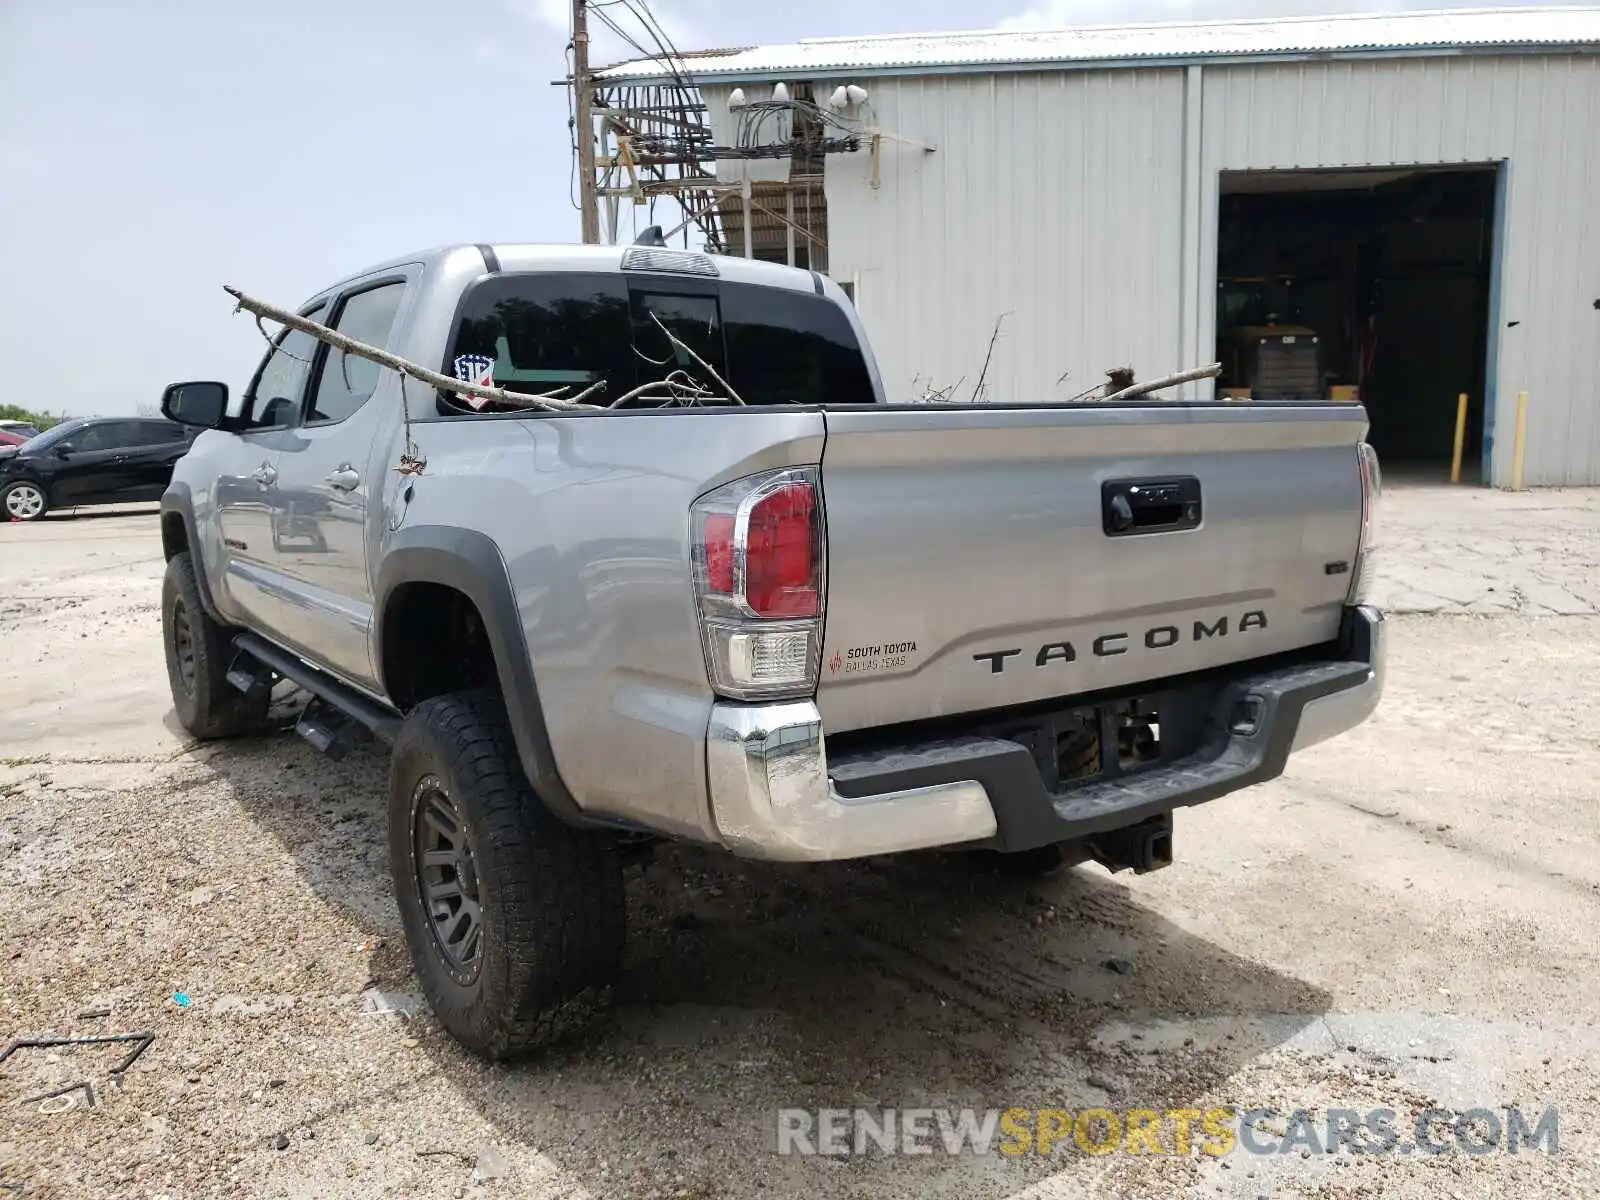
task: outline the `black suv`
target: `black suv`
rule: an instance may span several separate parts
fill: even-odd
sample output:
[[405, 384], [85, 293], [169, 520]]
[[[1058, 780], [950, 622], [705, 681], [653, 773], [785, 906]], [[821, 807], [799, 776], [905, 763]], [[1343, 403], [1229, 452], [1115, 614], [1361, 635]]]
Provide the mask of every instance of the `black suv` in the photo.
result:
[[158, 418], [92, 418], [68, 421], [30, 439], [0, 460], [0, 519], [35, 521], [53, 507], [159, 500], [170, 481], [175, 463], [188, 449], [198, 430]]

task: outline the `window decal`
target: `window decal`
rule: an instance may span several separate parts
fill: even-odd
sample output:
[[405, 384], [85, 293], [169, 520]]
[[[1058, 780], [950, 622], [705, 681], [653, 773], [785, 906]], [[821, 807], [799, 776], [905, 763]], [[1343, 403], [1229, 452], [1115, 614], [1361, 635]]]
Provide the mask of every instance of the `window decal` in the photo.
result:
[[[454, 359], [454, 371], [455, 377], [465, 382], [483, 387], [494, 387], [494, 374], [495, 360], [482, 355], [461, 355]], [[480, 397], [456, 393], [456, 398], [476, 411], [481, 410], [488, 401]]]

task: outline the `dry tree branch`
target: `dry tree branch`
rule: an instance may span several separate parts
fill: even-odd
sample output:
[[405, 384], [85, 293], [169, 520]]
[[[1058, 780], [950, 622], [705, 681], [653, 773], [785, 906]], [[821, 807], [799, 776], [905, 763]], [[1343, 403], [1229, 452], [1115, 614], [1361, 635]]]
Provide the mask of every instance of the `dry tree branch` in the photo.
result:
[[310, 359], [302, 358], [287, 351], [279, 341], [274, 339], [272, 335], [266, 330], [261, 316], [256, 314], [255, 319], [256, 327], [272, 351], [281, 352], [287, 357], [303, 364], [310, 364]]
[[1203, 367], [1195, 368], [1165, 376], [1128, 387], [1104, 398], [1106, 402], [1129, 400], [1148, 393], [1196, 380], [1215, 377], [1220, 374], [1221, 364], [1217, 362]]
[[981, 371], [969, 402], [976, 403], [980, 397], [992, 358], [994, 348], [1001, 330], [1005, 318], [1012, 314], [1008, 311], [1000, 314], [994, 325]]
[[715, 396], [714, 392], [702, 387], [686, 371], [676, 370], [661, 379], [649, 381], [621, 395], [609, 404], [609, 408], [617, 408], [632, 399], [660, 389], [665, 389], [671, 402], [685, 401], [690, 402]]
[[357, 341], [324, 325], [258, 300], [226, 284], [224, 290], [236, 300], [236, 309], [252, 313], [259, 320], [263, 317], [304, 333], [337, 349], [362, 357], [444, 391], [472, 396], [522, 408], [543, 408], [553, 410], [596, 409], [600, 406], [582, 403], [586, 397], [605, 388], [605, 380], [599, 381], [569, 400], [546, 394], [523, 394], [490, 387], [485, 387], [450, 378], [387, 352]]
[[727, 396], [741, 405], [747, 404], [736, 390], [721, 377], [712, 366], [690, 347], [673, 334], [653, 311], [650, 317], [672, 343], [680, 348], [702, 366], [723, 389]]
[[948, 387], [933, 387], [933, 379], [928, 379], [928, 386], [916, 400], [923, 405], [953, 405], [959, 403], [955, 395], [966, 381], [966, 377], [964, 373], [963, 376]]
[[1096, 384], [1066, 399], [1063, 403], [1071, 404], [1086, 400], [1094, 393], [1103, 389], [1103, 385]]

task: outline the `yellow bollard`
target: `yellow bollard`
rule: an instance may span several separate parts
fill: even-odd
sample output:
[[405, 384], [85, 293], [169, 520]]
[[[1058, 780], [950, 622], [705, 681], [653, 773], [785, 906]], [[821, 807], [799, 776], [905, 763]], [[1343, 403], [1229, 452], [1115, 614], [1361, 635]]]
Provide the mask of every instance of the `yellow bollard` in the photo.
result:
[[1459, 483], [1460, 477], [1468, 408], [1468, 397], [1466, 393], [1460, 393], [1458, 400], [1458, 409], [1455, 429], [1451, 476], [1451, 483]]
[[1523, 480], [1526, 443], [1526, 425], [1528, 392], [1518, 392], [1512, 471], [1511, 491], [1523, 491]]

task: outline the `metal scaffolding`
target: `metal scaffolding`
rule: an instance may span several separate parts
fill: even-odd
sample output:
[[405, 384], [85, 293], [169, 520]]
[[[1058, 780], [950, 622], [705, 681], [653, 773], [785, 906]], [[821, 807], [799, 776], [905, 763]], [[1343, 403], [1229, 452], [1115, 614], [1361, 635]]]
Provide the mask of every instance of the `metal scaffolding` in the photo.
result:
[[[666, 239], [698, 240], [701, 248], [824, 271], [827, 263], [827, 219], [823, 184], [825, 155], [860, 150], [861, 134], [815, 103], [807, 86], [729, 110], [732, 137], [720, 144], [714, 134], [707, 104], [688, 71], [694, 59], [735, 51], [713, 51], [659, 60], [670, 82], [607, 79], [603, 70], [592, 80], [589, 101], [596, 149], [592, 185], [602, 211], [603, 241], [617, 242], [624, 200], [643, 207], [664, 199], [674, 206], [676, 222], [660, 221]], [[730, 166], [766, 161], [760, 172]]]

